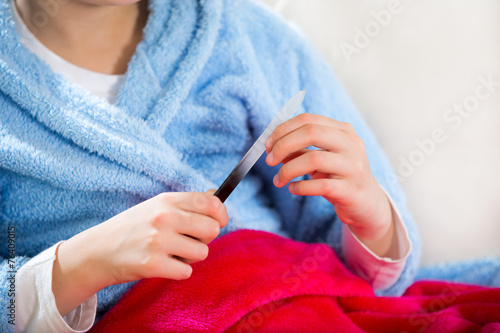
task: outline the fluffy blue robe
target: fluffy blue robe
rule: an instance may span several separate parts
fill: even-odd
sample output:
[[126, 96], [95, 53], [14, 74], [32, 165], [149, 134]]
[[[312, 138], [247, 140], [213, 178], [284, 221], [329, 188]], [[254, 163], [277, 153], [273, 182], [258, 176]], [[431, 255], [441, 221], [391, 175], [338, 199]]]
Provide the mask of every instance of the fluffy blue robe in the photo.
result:
[[[401, 212], [413, 242], [413, 251], [398, 283], [382, 293], [392, 295], [401, 294], [415, 277], [420, 250], [420, 242], [400, 188], [391, 180], [392, 170], [369, 129], [346, 94], [312, 44], [299, 32], [261, 6], [249, 1], [187, 0], [154, 0], [149, 2], [150, 14], [144, 36], [131, 61], [116, 104], [112, 105], [53, 73], [47, 65], [21, 45], [12, 17], [10, 1], [0, 3], [0, 254], [2, 258], [0, 281], [0, 308], [5, 309], [9, 301], [7, 276], [8, 266], [7, 228], [15, 225], [16, 254], [15, 261], [18, 268], [43, 250], [164, 191], [203, 191], [218, 187], [285, 102], [300, 89], [308, 90], [300, 111], [321, 114], [352, 124], [365, 143], [372, 171], [379, 182], [390, 194]], [[299, 197], [271, 185], [278, 168], [267, 167], [263, 157], [226, 202], [231, 220], [224, 233], [240, 228], [265, 230], [308, 242], [328, 242], [340, 255], [340, 223], [331, 204], [321, 197]], [[98, 310], [102, 315], [131, 285], [125, 284], [106, 288], [98, 293]], [[3, 332], [8, 318], [3, 315], [0, 320]]]

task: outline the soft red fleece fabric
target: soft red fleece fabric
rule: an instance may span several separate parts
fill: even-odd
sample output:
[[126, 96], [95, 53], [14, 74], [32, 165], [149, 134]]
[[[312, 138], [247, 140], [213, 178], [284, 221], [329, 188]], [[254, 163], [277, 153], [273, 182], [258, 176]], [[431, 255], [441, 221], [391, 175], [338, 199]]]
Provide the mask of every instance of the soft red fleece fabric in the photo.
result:
[[204, 261], [193, 265], [193, 276], [185, 281], [175, 281], [163, 279], [148, 279], [139, 282], [95, 325], [91, 332], [313, 332], [500, 332], [500, 288], [488, 288], [439, 282], [419, 282], [410, 287], [403, 297], [376, 297], [370, 285], [347, 270], [330, 247], [322, 244], [308, 244], [294, 241], [264, 232], [241, 230], [219, 238], [210, 244], [210, 256]]

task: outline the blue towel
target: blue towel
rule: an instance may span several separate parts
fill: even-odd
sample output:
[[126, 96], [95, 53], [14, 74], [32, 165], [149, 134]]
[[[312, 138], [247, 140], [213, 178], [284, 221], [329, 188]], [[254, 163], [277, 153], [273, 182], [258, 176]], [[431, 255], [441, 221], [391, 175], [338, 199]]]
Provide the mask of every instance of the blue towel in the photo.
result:
[[416, 277], [416, 280], [438, 280], [486, 286], [495, 287], [500, 288], [500, 258], [489, 257], [484, 259], [468, 260], [430, 265], [425, 266], [420, 268]]
[[[112, 105], [53, 73], [47, 65], [21, 45], [13, 21], [10, 0], [0, 3], [0, 200], [1, 243], [0, 308], [5, 309], [9, 301], [7, 274], [8, 268], [7, 227], [16, 226], [16, 268], [43, 250], [107, 219], [153, 196], [166, 191], [205, 191], [219, 185], [288, 99], [299, 90], [306, 89], [308, 94], [300, 111], [321, 114], [352, 124], [365, 143], [373, 173], [379, 182], [390, 194], [402, 213], [413, 243], [413, 251], [399, 282], [382, 294], [399, 295], [412, 282], [418, 265], [420, 245], [415, 226], [406, 206], [404, 197], [398, 185], [391, 181], [392, 170], [374, 137], [345, 92], [312, 44], [298, 31], [260, 5], [250, 1], [194, 0], [153, 0], [149, 2], [150, 16], [144, 31], [144, 37], [131, 60], [116, 104]], [[241, 228], [265, 230], [308, 242], [327, 242], [342, 256], [340, 249], [340, 223], [331, 204], [321, 197], [297, 197], [272, 185], [272, 179], [278, 169], [268, 167], [262, 158], [226, 202], [231, 220], [224, 233]], [[106, 288], [98, 293], [98, 311], [102, 315], [131, 285], [124, 284]], [[1, 331], [6, 329], [6, 316], [1, 316]]]

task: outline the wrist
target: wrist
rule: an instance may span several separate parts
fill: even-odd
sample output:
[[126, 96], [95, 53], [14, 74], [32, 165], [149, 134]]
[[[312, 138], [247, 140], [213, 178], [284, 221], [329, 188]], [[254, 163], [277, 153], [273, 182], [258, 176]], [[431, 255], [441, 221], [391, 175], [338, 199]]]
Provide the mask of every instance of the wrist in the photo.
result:
[[383, 201], [376, 205], [377, 209], [371, 216], [370, 220], [361, 225], [351, 225], [349, 226], [351, 230], [361, 242], [362, 242], [377, 255], [383, 257], [390, 251], [394, 242], [395, 226], [392, 208], [391, 204], [384, 192], [383, 194]]
[[62, 317], [73, 310], [98, 291], [107, 286], [107, 278], [104, 269], [99, 269], [99, 262], [93, 254], [93, 250], [94, 246], [87, 246], [91, 244], [87, 239], [86, 234], [90, 229], [60, 244], [56, 250], [56, 258], [53, 265], [52, 278], [52, 288], [57, 308]]

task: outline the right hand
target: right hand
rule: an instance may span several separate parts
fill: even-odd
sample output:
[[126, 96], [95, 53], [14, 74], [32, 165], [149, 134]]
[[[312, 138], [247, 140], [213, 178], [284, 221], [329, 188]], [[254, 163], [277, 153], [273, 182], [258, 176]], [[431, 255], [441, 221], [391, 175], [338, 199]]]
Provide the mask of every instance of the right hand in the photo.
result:
[[191, 264], [205, 259], [208, 254], [208, 244], [219, 235], [219, 230], [229, 222], [226, 209], [219, 199], [211, 193], [183, 193], [179, 192], [163, 193], [139, 204], [90, 229], [86, 230], [70, 239], [59, 246], [53, 272], [53, 290], [58, 308], [62, 315], [70, 311], [86, 299], [65, 301], [65, 293], [70, 294], [73, 287], [80, 288], [88, 287], [88, 294], [80, 297], [89, 297], [97, 291], [107, 286], [147, 278], [158, 277], [179, 280], [189, 278], [192, 272]]

